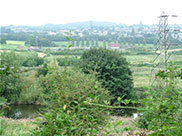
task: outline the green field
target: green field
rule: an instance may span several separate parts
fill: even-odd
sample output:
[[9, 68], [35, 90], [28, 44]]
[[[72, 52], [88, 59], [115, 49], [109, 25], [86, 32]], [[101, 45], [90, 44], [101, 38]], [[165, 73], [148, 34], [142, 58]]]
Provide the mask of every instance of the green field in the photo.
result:
[[23, 46], [25, 42], [23, 41], [16, 41], [8, 40], [7, 42], [8, 46], [9, 44], [12, 45], [19, 45]]
[[5, 50], [9, 49], [12, 50], [16, 49], [18, 46], [22, 46], [27, 47], [25, 46], [24, 45], [25, 42], [23, 41], [17, 41], [7, 40], [7, 42], [6, 40], [7, 44], [0, 44], [0, 49]]
[[[126, 58], [131, 65], [131, 70], [133, 71], [133, 75], [134, 83], [135, 87], [140, 87], [147, 86], [151, 85], [149, 83], [149, 81], [151, 78], [151, 71], [153, 67], [151, 66], [153, 65], [146, 65], [148, 64], [152, 64], [154, 57], [153, 55], [127, 55], [123, 56], [126, 57]], [[174, 63], [178, 63], [179, 66], [182, 67], [182, 55], [172, 55], [170, 58], [170, 60], [174, 62]], [[182, 86], [182, 83], [179, 83], [179, 86]]]

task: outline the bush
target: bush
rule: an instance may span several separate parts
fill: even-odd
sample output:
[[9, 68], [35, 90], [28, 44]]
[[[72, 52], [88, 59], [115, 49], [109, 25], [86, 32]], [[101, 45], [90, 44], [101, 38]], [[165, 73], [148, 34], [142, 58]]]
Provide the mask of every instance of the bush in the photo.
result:
[[100, 107], [91, 105], [90, 103], [99, 104], [104, 104], [104, 101], [108, 101], [108, 93], [101, 88], [100, 84], [97, 83], [93, 75], [86, 75], [79, 70], [75, 69], [69, 69], [57, 70], [54, 69], [48, 73], [45, 77], [42, 76], [39, 84], [42, 89], [46, 92], [50, 94], [49, 102], [47, 106], [49, 107], [47, 112], [43, 116], [43, 120], [38, 121], [37, 124], [38, 128], [33, 132], [33, 135], [38, 136], [43, 136], [47, 135], [51, 136], [56, 135], [62, 136], [62, 135], [66, 136], [87, 135], [95, 135], [102, 127], [106, 123], [108, 116], [108, 112], [104, 109]]
[[19, 67], [21, 64], [19, 60], [19, 56], [13, 52], [3, 52], [5, 53], [1, 53], [0, 73], [0, 96], [5, 98], [9, 102], [15, 102], [18, 98], [21, 92], [22, 87], [20, 78], [18, 73], [19, 71]]
[[73, 50], [67, 49], [63, 49], [65, 50], [54, 51], [50, 51], [50, 54], [53, 55], [82, 55], [82, 54], [84, 50], [85, 49], [71, 49]]
[[61, 57], [62, 58], [57, 58], [58, 64], [60, 66], [69, 66], [78, 64], [78, 63], [79, 59], [78, 61], [77, 57], [70, 57], [66, 58], [65, 56], [65, 58]]
[[44, 67], [39, 68], [37, 72], [36, 77], [39, 77], [41, 75], [46, 76], [48, 72], [48, 67], [46, 63], [42, 66]]
[[33, 56], [30, 56], [26, 58], [25, 59], [22, 65], [22, 66], [29, 67], [38, 66], [43, 64], [44, 63], [44, 59], [37, 56], [37, 54]]
[[142, 100], [141, 101], [142, 105], [143, 106], [138, 108], [138, 110], [141, 114], [138, 121], [138, 127], [143, 128], [154, 131], [153, 135], [164, 136], [173, 136], [173, 135], [177, 136], [181, 136], [182, 128], [182, 117], [181, 119], [182, 113], [182, 103], [181, 105], [182, 99], [182, 93], [181, 89], [176, 89], [175, 86], [175, 79], [178, 78], [182, 78], [182, 74], [181, 70], [177, 68], [170, 64], [170, 66], [168, 70], [167, 71], [163, 70], [159, 71], [156, 75], [157, 80], [159, 77], [161, 85], [160, 88], [156, 87], [151, 89], [148, 93], [147, 97]]
[[103, 87], [107, 88], [110, 91], [111, 95], [111, 96], [116, 97], [113, 99], [115, 99], [119, 96], [125, 96], [125, 98], [130, 98], [130, 92], [131, 92], [133, 88], [133, 84], [132, 73], [129, 67], [129, 65], [125, 58], [120, 55], [119, 52], [113, 50], [109, 50], [104, 48], [100, 48], [98, 49], [94, 48], [87, 51], [85, 51], [81, 57], [81, 61], [80, 66], [82, 69], [84, 73], [88, 74], [92, 71], [94, 71], [97, 73], [97, 77], [100, 82], [102, 83]]
[[[37, 74], [36, 71], [32, 70], [34, 71], [30, 71], [25, 74], [24, 73], [21, 77], [22, 81], [22, 91], [20, 95], [20, 97], [18, 101], [19, 104], [34, 104], [43, 105], [43, 101], [45, 100], [46, 96], [46, 94], [44, 94], [42, 88], [39, 88], [39, 80], [41, 79], [35, 77], [37, 76], [41, 76], [39, 75], [35, 75]], [[45, 73], [41, 73], [41, 75], [43, 74]]]

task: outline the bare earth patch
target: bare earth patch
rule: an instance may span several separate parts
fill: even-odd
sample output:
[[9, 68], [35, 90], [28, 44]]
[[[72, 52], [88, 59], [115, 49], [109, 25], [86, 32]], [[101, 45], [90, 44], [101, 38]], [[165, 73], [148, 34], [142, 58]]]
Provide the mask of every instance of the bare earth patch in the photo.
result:
[[44, 58], [43, 57], [47, 54], [43, 53], [38, 53], [38, 57]]

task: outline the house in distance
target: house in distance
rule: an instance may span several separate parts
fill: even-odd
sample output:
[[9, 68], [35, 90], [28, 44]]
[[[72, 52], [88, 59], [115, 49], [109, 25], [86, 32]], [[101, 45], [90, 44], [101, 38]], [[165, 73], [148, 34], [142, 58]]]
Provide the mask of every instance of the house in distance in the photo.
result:
[[120, 49], [120, 44], [118, 43], [110, 43], [109, 46], [110, 49]]

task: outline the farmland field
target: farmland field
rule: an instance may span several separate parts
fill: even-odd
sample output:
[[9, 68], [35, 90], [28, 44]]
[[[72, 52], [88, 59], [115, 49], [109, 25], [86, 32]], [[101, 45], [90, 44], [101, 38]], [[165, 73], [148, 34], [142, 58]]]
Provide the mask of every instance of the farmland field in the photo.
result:
[[7, 40], [7, 42], [6, 40], [7, 44], [2, 44], [0, 45], [0, 49], [6, 50], [7, 49], [13, 50], [17, 48], [19, 46], [24, 46], [25, 48], [24, 43], [26, 42], [22, 41], [17, 41]]
[[[154, 60], [154, 55], [125, 55], [126, 58], [131, 65], [131, 69], [133, 72], [134, 83], [135, 87], [149, 86], [149, 82], [151, 74], [152, 64], [153, 58]], [[172, 55], [169, 59], [175, 63], [179, 63], [182, 67], [182, 55]], [[179, 86], [181, 85], [182, 87], [182, 83], [180, 83]]]

